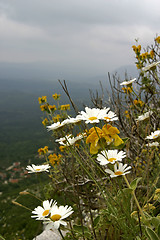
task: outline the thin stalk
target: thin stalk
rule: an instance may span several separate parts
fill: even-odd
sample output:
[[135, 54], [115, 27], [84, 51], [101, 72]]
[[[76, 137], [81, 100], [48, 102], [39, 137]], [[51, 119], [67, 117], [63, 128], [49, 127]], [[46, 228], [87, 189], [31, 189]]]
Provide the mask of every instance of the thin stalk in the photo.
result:
[[65, 239], [59, 227], [58, 230], [63, 240], [64, 239], [65, 240]]
[[[146, 219], [143, 212], [141, 207], [140, 207], [139, 203], [135, 194], [135, 192], [133, 189], [132, 194], [133, 196], [137, 206], [140, 212], [140, 213], [144, 220]], [[123, 177], [129, 189], [131, 189], [130, 185], [125, 175], [123, 175]]]

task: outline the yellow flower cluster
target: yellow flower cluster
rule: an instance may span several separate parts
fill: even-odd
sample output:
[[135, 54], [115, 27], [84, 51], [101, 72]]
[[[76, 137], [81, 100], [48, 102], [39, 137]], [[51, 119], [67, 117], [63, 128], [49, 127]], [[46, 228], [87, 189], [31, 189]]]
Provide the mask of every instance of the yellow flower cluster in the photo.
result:
[[86, 140], [87, 145], [88, 144], [90, 143], [90, 152], [91, 154], [95, 154], [99, 152], [97, 151], [102, 147], [101, 144], [101, 140], [102, 142], [104, 138], [104, 144], [110, 145], [113, 141], [114, 142], [114, 146], [118, 146], [123, 143], [123, 140], [116, 134], [119, 134], [120, 133], [118, 129], [117, 128], [112, 126], [109, 124], [105, 125], [104, 125], [101, 130], [99, 127], [92, 127], [89, 131], [89, 135]]
[[135, 52], [137, 56], [138, 52], [139, 54], [141, 50], [141, 45], [138, 45], [137, 48], [134, 44], [132, 47], [134, 52]]
[[67, 105], [62, 105], [60, 106], [60, 110], [70, 110], [70, 104], [65, 104]]
[[49, 161], [53, 167], [55, 164], [59, 165], [60, 161], [60, 160], [62, 157], [62, 155], [60, 154], [56, 155], [54, 152], [54, 154], [50, 154], [48, 157]]
[[123, 87], [122, 89], [124, 92], [125, 93], [129, 94], [130, 93], [134, 90], [133, 89], [132, 87]]
[[136, 100], [136, 99], [133, 101], [134, 105], [139, 105], [141, 108], [144, 104], [144, 102], [140, 100]]
[[56, 106], [57, 105], [49, 105], [48, 107], [50, 111], [55, 111], [57, 109]]
[[45, 104], [40, 106], [42, 112], [43, 111], [48, 111], [48, 104]]
[[40, 97], [38, 98], [39, 104], [47, 102], [47, 97], [45, 96]]
[[158, 36], [155, 40], [159, 45], [160, 42], [160, 36]]
[[126, 118], [128, 118], [129, 120], [130, 116], [129, 111], [126, 110], [125, 113]]
[[43, 148], [38, 149], [38, 151], [39, 155], [43, 155], [47, 153], [48, 151], [48, 146], [46, 146]]
[[42, 122], [42, 123], [44, 126], [48, 125], [49, 122], [47, 118], [45, 118]]
[[49, 111], [53, 112], [57, 109], [56, 106], [57, 105], [49, 105], [48, 103], [40, 106], [41, 110], [42, 111], [46, 111], [51, 112]]
[[136, 65], [138, 69], [141, 69], [143, 67], [143, 63], [147, 61], [146, 60], [151, 58], [152, 60], [154, 57], [154, 50], [151, 50], [149, 54], [148, 52], [142, 53], [140, 55], [141, 49], [141, 45], [138, 45], [137, 48], [134, 44], [132, 47], [134, 52], [135, 52], [137, 60], [139, 61], [135, 63], [137, 64]]
[[54, 122], [58, 122], [60, 120], [61, 116], [58, 114], [52, 118]]
[[56, 93], [52, 95], [52, 96], [54, 100], [58, 100], [60, 98], [61, 94], [58, 94]]

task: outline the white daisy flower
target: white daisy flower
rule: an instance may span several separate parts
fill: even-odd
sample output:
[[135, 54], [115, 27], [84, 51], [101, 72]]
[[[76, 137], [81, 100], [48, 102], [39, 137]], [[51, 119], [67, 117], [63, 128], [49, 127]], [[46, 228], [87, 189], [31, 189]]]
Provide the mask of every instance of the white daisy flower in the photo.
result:
[[156, 67], [156, 65], [160, 64], [160, 61], [156, 62], [155, 62], [151, 64], [150, 64], [147, 66], [142, 68], [142, 72], [143, 70], [144, 72], [149, 70], [154, 67]]
[[[48, 200], [43, 201], [43, 207], [41, 206], [36, 207], [34, 210], [33, 212], [32, 210], [32, 214], [36, 214], [30, 217], [33, 218], [38, 218], [35, 220], [42, 220], [46, 218], [44, 217], [46, 217], [50, 214], [51, 206], [54, 206], [52, 205], [57, 204], [57, 203], [55, 200], [54, 203], [52, 198], [50, 201]], [[53, 204], [51, 203], [53, 202]]]
[[120, 83], [120, 85], [129, 85], [133, 83], [135, 80], [136, 82], [136, 78], [133, 79], [128, 81], [123, 81], [125, 82]]
[[105, 165], [109, 163], [113, 164], [118, 161], [122, 161], [122, 159], [126, 157], [126, 153], [122, 151], [118, 152], [118, 150], [110, 150], [106, 151], [104, 150], [100, 152], [101, 153], [97, 155], [97, 160], [98, 160], [100, 165]]
[[66, 119], [60, 124], [73, 124], [77, 123], [81, 121], [81, 119], [77, 117], [75, 118], [70, 118], [70, 117]]
[[47, 126], [48, 131], [53, 130], [55, 130], [65, 125], [65, 123], [61, 122], [63, 123], [57, 122], [55, 124], [54, 122], [51, 126]]
[[106, 108], [108, 109], [105, 108], [100, 110], [101, 119], [102, 119], [108, 122], [110, 121], [114, 121], [119, 119], [118, 118], [114, 112], [108, 110], [111, 108]]
[[50, 212], [50, 218], [45, 219], [44, 224], [47, 224], [46, 229], [46, 230], [53, 229], [58, 229], [60, 227], [60, 223], [61, 224], [65, 226], [68, 224], [64, 221], [62, 220], [64, 219], [71, 215], [74, 212], [71, 206], [70, 208], [68, 205], [64, 206], [59, 206], [59, 207], [55, 204], [54, 204], [51, 209]]
[[99, 119], [101, 118], [100, 115], [100, 109], [94, 108], [90, 109], [92, 108], [85, 107], [85, 111], [87, 112], [81, 111], [79, 116], [78, 114], [77, 117], [77, 118], [85, 121], [86, 124], [91, 123], [99, 123]]
[[75, 137], [76, 141], [83, 139], [83, 138], [88, 136], [87, 135], [86, 133], [82, 133], [80, 134]]
[[151, 147], [155, 147], [159, 146], [159, 143], [157, 142], [152, 142], [154, 143], [150, 143], [146, 144], [146, 146]]
[[71, 138], [72, 134], [67, 135], [66, 137], [60, 138], [55, 140], [55, 142], [61, 142], [65, 141], [70, 138]]
[[159, 137], [160, 137], [160, 130], [156, 130], [155, 132], [151, 132], [151, 135], [147, 136], [146, 139], [155, 139]]
[[126, 175], [127, 174], [131, 172], [129, 171], [127, 171], [131, 169], [131, 166], [128, 166], [127, 168], [127, 164], [122, 165], [124, 164], [120, 163], [116, 164], [118, 163], [116, 163], [114, 166], [114, 173], [113, 171], [109, 169], [105, 169], [105, 172], [109, 173], [111, 178], [117, 177], [122, 175]]
[[74, 145], [74, 143], [78, 140], [76, 138], [72, 137], [71, 133], [70, 135], [68, 135], [63, 138], [62, 138], [55, 140], [57, 142], [61, 145], [65, 146], [69, 146]]
[[149, 118], [153, 112], [151, 111], [149, 111], [147, 112], [142, 115], [138, 116], [139, 117], [135, 120], [138, 121], [142, 121]]
[[43, 165], [36, 165], [32, 164], [32, 166], [29, 166], [29, 164], [26, 168], [28, 171], [28, 173], [37, 173], [45, 171], [48, 172], [50, 171], [48, 169], [50, 168], [49, 164]]

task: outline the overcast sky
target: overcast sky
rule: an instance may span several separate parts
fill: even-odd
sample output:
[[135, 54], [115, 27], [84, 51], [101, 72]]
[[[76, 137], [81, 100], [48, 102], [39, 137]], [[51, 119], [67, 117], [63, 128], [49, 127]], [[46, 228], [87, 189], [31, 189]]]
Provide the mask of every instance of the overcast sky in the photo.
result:
[[138, 38], [139, 42], [143, 46], [153, 43], [153, 39], [160, 33], [160, 0], [64, 0], [0, 0], [0, 63], [4, 62], [15, 63], [32, 63], [39, 62], [41, 66], [53, 68], [60, 75], [65, 78], [72, 74], [75, 75], [77, 74], [90, 76], [103, 75], [124, 65], [134, 65], [134, 54], [131, 47], [135, 43], [135, 39]]

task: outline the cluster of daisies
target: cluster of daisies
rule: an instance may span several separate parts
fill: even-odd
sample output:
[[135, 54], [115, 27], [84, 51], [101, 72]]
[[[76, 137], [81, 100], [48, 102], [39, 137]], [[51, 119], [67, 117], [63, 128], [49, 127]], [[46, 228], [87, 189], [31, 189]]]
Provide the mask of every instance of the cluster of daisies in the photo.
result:
[[39, 206], [35, 208], [32, 212], [33, 215], [31, 217], [36, 219], [37, 220], [41, 220], [46, 226], [46, 230], [54, 229], [58, 229], [60, 226], [60, 224], [65, 226], [68, 224], [63, 220], [72, 214], [73, 212], [73, 208], [67, 205], [65, 206], [57, 206], [57, 202], [52, 199], [50, 201], [48, 200], [43, 201], [42, 206]]
[[159, 146], [159, 142], [153, 140], [157, 140], [159, 137], [160, 139], [160, 130], [157, 130], [153, 132], [152, 131], [150, 135], [146, 137], [146, 140], [152, 140], [154, 141], [145, 145], [148, 145], [146, 146], [153, 147], [158, 147]]
[[72, 124], [77, 123], [81, 121], [85, 121], [86, 124], [90, 123], [95, 124], [100, 122], [100, 120], [103, 120], [109, 122], [109, 121], [113, 121], [118, 120], [118, 118], [114, 112], [110, 111], [110, 108], [102, 108], [104, 109], [93, 108], [85, 107], [85, 111], [81, 111], [75, 118], [68, 118], [61, 122], [54, 123], [50, 126], [47, 126], [48, 131], [53, 130], [55, 130], [62, 127], [67, 124]]
[[[126, 175], [126, 174], [130, 173], [131, 166], [127, 166], [127, 164], [124, 164], [123, 166], [122, 159], [126, 157], [126, 153], [123, 151], [119, 151], [119, 153], [117, 149], [113, 150], [104, 150], [100, 152], [97, 156], [97, 161], [98, 161], [100, 165], [106, 166], [105, 171], [107, 173], [109, 173], [111, 178], [117, 177], [122, 175]], [[109, 164], [114, 165], [114, 169], [113, 171], [108, 168]]]

